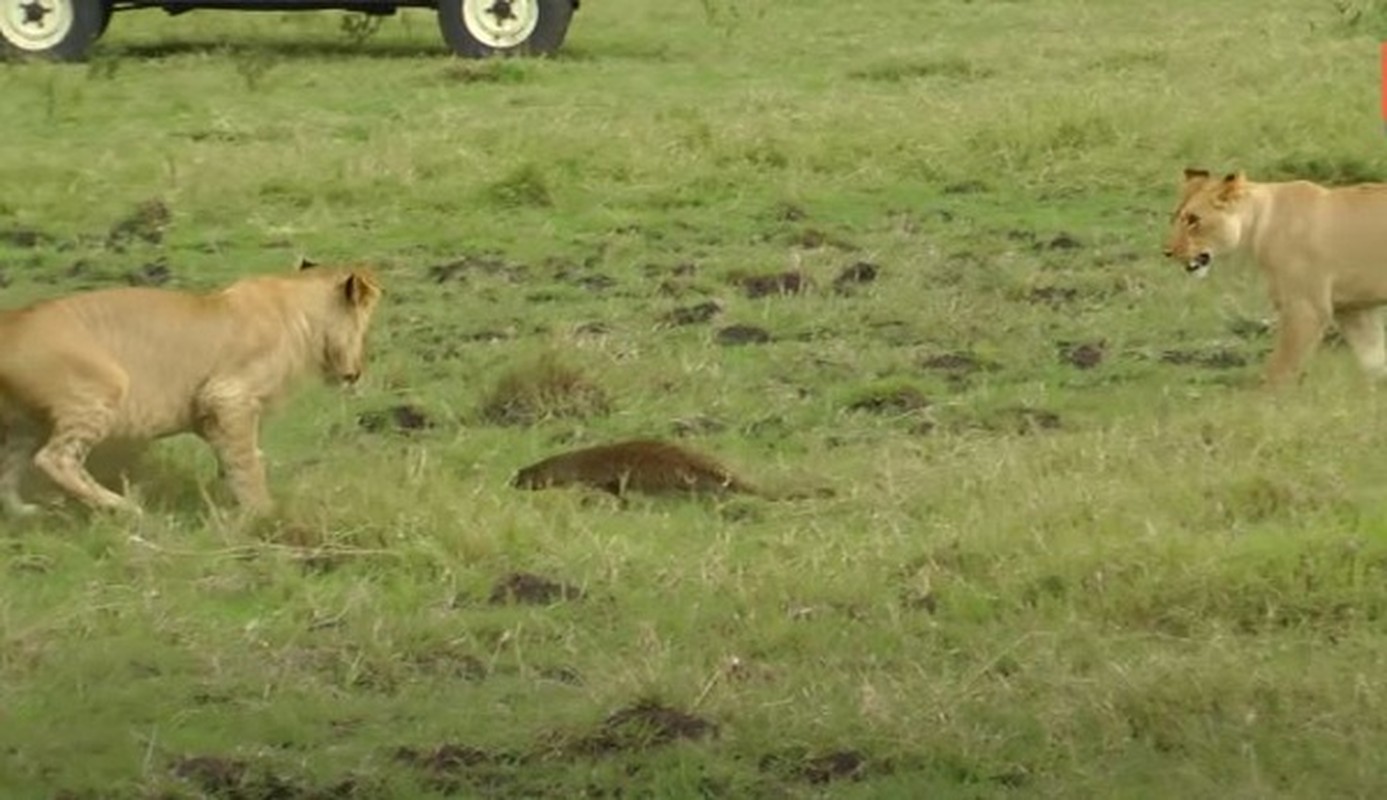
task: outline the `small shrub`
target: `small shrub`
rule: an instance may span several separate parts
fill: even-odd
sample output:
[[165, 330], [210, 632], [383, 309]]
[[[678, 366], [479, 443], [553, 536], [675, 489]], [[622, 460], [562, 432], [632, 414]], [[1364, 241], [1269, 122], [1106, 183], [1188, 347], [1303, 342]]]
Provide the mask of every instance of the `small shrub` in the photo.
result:
[[606, 414], [611, 408], [605, 392], [576, 369], [559, 362], [555, 356], [547, 354], [533, 363], [519, 366], [503, 375], [481, 407], [481, 416], [489, 422], [502, 425], [518, 425], [531, 424], [547, 418], [564, 417], [583, 417]]
[[538, 208], [548, 208], [553, 206], [552, 194], [542, 169], [532, 163], [526, 163], [486, 188], [487, 198], [495, 205], [507, 208], [533, 207]]
[[851, 411], [862, 411], [881, 414], [906, 414], [930, 408], [931, 402], [920, 388], [908, 382], [889, 380], [873, 384], [861, 389], [848, 398], [846, 408]]

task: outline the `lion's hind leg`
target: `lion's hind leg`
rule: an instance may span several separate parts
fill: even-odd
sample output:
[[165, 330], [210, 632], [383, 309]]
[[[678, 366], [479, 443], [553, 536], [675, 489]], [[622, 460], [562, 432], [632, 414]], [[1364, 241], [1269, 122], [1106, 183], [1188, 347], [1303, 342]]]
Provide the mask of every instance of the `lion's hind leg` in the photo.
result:
[[1372, 379], [1379, 379], [1387, 375], [1387, 345], [1380, 308], [1368, 308], [1366, 309], [1344, 310], [1336, 312], [1336, 321], [1340, 331], [1354, 353], [1363, 371]]
[[95, 480], [85, 467], [85, 460], [92, 447], [110, 434], [126, 392], [128, 381], [123, 372], [111, 367], [97, 381], [87, 380], [64, 406], [52, 412], [51, 435], [33, 457], [33, 463], [61, 488], [88, 505], [98, 508], [140, 513], [139, 507], [129, 499], [108, 489]]

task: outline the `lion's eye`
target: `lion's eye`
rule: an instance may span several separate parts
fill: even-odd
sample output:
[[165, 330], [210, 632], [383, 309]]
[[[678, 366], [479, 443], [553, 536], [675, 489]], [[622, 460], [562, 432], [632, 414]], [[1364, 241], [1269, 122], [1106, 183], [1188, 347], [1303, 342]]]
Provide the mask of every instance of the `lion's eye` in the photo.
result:
[[1197, 215], [1193, 214], [1187, 214], [1185, 219], [1187, 224], [1191, 226], [1195, 226], [1199, 224], [1200, 219]]

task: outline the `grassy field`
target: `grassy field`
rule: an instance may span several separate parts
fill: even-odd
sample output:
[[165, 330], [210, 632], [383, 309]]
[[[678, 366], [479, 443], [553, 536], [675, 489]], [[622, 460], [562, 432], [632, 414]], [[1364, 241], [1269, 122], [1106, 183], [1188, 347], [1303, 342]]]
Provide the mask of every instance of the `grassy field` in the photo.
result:
[[[1377, 78], [1383, 4], [1285, 0], [829, 2], [586, 0], [557, 59], [474, 63], [446, 57], [431, 13], [409, 12], [355, 38], [343, 14], [119, 13], [87, 65], [0, 64], [0, 307], [80, 288], [142, 282], [203, 289], [252, 273], [291, 269], [297, 257], [374, 262], [388, 288], [362, 393], [309, 388], [268, 424], [264, 444], [280, 511], [256, 526], [235, 522], [201, 443], [175, 439], [155, 446], [132, 477], [149, 515], [133, 524], [57, 503], [38, 520], [0, 525], [0, 797], [296, 798], [428, 796], [1277, 798], [1382, 797], [1387, 789], [1387, 471], [1381, 401], [1332, 341], [1298, 389], [1272, 398], [1256, 388], [1271, 314], [1254, 269], [1223, 262], [1201, 283], [1158, 256], [1182, 167], [1339, 182], [1387, 177]], [[583, 491], [519, 492], [506, 484], [516, 469], [567, 447], [635, 436], [681, 440], [769, 487], [832, 487], [834, 496], [792, 501], [636, 498], [623, 505]], [[504, 425], [483, 412], [510, 371], [542, 362], [578, 371], [605, 399], [603, 406]], [[804, 278], [789, 291], [755, 292], [791, 270]]]

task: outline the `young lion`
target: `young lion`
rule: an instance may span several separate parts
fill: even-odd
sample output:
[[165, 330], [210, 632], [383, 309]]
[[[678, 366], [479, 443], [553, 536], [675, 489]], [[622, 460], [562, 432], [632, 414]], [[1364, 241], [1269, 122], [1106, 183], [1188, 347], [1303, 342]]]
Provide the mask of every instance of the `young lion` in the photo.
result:
[[261, 412], [286, 393], [296, 376], [318, 370], [328, 382], [355, 383], [363, 369], [366, 333], [382, 290], [369, 270], [319, 267], [290, 274], [246, 278], [210, 295], [146, 288], [105, 289], [59, 298], [0, 313], [0, 503], [14, 515], [34, 513], [36, 507], [21, 500], [18, 485], [29, 461], [65, 491], [92, 507], [140, 512], [135, 502], [97, 483], [83, 464], [92, 446], [104, 440], [146, 440], [191, 431], [212, 446], [236, 499], [249, 510], [261, 511], [271, 504], [257, 442]]
[[1189, 273], [1203, 278], [1216, 255], [1250, 251], [1265, 277], [1278, 317], [1277, 339], [1267, 366], [1266, 381], [1277, 388], [1295, 381], [1333, 318], [1366, 374], [1376, 379], [1387, 373], [1387, 354], [1379, 306], [1387, 303], [1387, 184], [1366, 184], [1329, 189], [1307, 181], [1255, 183], [1239, 172], [1217, 179], [1204, 170], [1186, 169], [1180, 200], [1163, 253], [1183, 263]]

